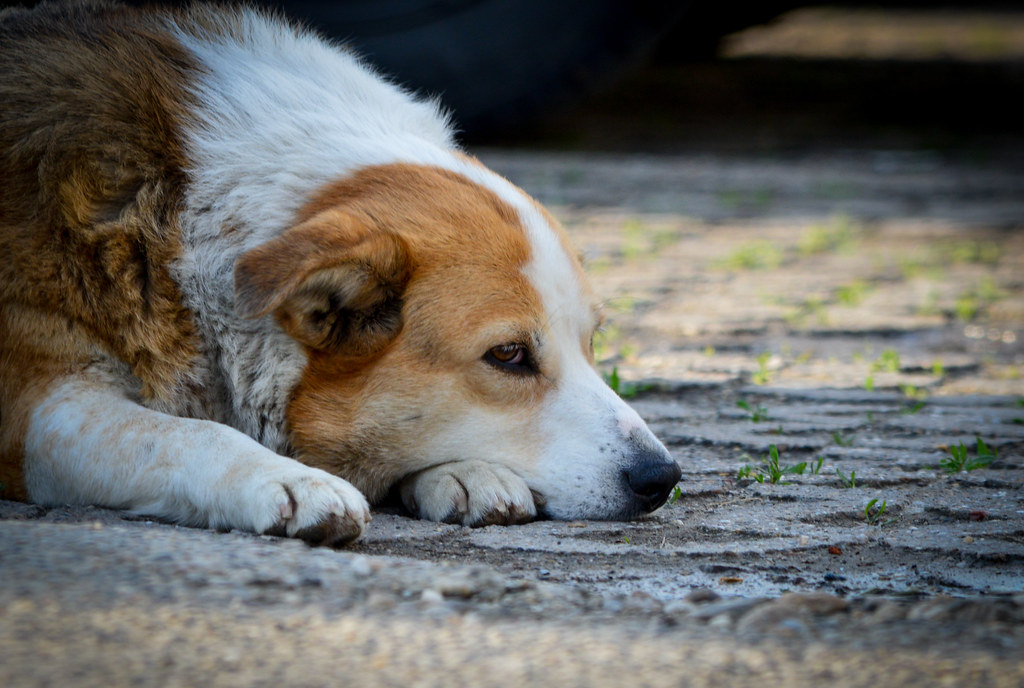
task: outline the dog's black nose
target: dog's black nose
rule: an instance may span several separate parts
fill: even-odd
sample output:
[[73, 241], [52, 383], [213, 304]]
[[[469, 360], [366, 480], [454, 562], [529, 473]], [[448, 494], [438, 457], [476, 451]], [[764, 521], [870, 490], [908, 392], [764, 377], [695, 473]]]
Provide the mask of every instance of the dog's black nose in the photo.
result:
[[629, 487], [643, 505], [646, 512], [653, 511], [663, 505], [668, 498], [673, 488], [681, 478], [681, 469], [675, 461], [667, 462], [660, 458], [656, 461], [638, 462], [625, 471], [627, 482]]

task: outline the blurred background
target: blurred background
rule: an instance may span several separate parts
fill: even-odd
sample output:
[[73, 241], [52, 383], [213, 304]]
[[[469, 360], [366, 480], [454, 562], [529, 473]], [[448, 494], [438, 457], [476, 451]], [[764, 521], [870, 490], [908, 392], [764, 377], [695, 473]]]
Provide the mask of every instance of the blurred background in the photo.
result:
[[1018, 150], [1021, 121], [1020, 96], [1024, 94], [1024, 8], [1019, 3], [951, 2], [883, 2], [822, 6], [790, 0], [749, 3], [589, 0], [349, 0], [342, 2], [287, 0], [276, 5], [347, 42], [403, 85], [442, 97], [470, 145], [492, 143], [649, 152], [701, 149], [778, 152], [823, 144], [862, 147], [904, 146], [1009, 153], [1007, 136]]

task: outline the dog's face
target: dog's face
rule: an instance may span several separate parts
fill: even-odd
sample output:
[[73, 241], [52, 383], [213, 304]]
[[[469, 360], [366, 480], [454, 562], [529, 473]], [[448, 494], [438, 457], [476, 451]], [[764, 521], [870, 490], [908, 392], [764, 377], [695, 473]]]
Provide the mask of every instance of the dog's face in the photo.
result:
[[660, 507], [679, 478], [678, 466], [637, 415], [606, 385], [594, 368], [592, 340], [600, 316], [579, 262], [558, 225], [546, 212], [512, 187], [467, 160], [467, 169], [491, 188], [464, 175], [424, 166], [394, 165], [369, 168], [327, 190], [305, 210], [297, 225], [280, 237], [243, 255], [236, 267], [236, 301], [242, 315], [274, 313], [284, 330], [308, 348], [308, 365], [287, 407], [290, 435], [297, 458], [348, 478], [374, 501], [399, 479], [433, 466], [462, 461], [481, 461], [505, 466], [527, 483], [543, 513], [555, 518], [626, 519]]

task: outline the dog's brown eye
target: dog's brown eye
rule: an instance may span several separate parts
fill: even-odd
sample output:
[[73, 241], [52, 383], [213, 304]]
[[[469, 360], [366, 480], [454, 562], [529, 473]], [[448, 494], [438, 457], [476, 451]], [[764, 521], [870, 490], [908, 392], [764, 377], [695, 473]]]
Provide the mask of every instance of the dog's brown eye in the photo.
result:
[[491, 348], [483, 358], [488, 363], [505, 371], [520, 373], [530, 373], [535, 372], [527, 347], [520, 344], [504, 344]]

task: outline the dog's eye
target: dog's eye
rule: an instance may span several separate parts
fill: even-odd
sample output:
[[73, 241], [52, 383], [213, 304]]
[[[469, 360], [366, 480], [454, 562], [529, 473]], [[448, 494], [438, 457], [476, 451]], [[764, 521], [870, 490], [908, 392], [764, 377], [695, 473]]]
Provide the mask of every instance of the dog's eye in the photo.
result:
[[535, 369], [528, 350], [525, 345], [511, 343], [493, 347], [484, 355], [484, 360], [493, 366], [506, 371], [518, 373], [533, 373]]

